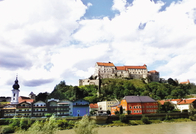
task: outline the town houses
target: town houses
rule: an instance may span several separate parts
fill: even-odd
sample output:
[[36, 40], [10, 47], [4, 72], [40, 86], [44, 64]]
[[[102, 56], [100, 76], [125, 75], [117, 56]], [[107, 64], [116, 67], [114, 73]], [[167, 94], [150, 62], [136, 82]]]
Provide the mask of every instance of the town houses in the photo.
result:
[[[115, 115], [120, 112], [127, 115], [148, 114], [156, 114], [159, 108], [159, 104], [164, 105], [165, 101], [171, 103], [174, 107], [176, 109], [182, 112], [187, 110], [189, 113], [192, 108], [196, 108], [196, 98], [188, 99], [175, 99], [161, 100], [157, 101], [148, 96], [125, 96], [121, 99], [107, 100], [107, 98], [103, 98], [106, 100], [90, 104], [87, 100], [79, 99], [72, 101], [65, 99], [60, 100], [59, 98], [47, 98], [45, 101], [41, 100], [36, 100], [36, 95], [31, 91], [28, 97], [19, 95], [20, 91], [20, 86], [17, 76], [12, 87], [13, 88], [10, 93], [12, 97], [0, 97], [0, 118], [10, 118], [15, 116], [18, 117], [43, 117], [53, 115], [53, 114], [60, 117], [71, 116], [79, 116], [90, 115], [91, 112], [94, 115], [100, 115], [104, 114]], [[84, 79], [80, 80], [80, 86], [87, 85], [97, 85], [100, 89], [100, 79], [109, 78], [117, 79], [118, 78], [138, 79], [147, 80], [147, 78], [154, 82], [158, 82], [160, 78], [159, 79], [159, 74], [156, 70], [148, 71], [147, 65], [139, 66], [116, 66], [111, 62], [106, 63], [102, 62], [96, 62], [95, 67], [95, 71], [93, 75], [88, 79]], [[190, 84], [189, 80], [186, 81], [180, 84]]]

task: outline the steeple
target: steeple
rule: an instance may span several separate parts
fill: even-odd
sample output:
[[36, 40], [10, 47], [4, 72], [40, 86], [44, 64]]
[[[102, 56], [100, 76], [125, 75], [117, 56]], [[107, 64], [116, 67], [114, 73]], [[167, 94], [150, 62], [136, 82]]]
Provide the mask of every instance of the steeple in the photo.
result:
[[16, 76], [16, 78], [15, 82], [13, 86], [13, 89], [19, 90], [20, 87], [18, 83], [18, 76]]
[[16, 79], [14, 85], [12, 86], [13, 88], [12, 93], [11, 104], [18, 104], [18, 99], [20, 90], [19, 89], [20, 87], [18, 83], [18, 76], [16, 76]]

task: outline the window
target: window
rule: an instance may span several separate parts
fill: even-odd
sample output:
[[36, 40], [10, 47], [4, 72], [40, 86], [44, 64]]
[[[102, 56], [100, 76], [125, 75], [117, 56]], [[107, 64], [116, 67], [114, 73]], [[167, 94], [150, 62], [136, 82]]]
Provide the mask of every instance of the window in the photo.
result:
[[132, 109], [131, 105], [130, 108], [131, 109]]

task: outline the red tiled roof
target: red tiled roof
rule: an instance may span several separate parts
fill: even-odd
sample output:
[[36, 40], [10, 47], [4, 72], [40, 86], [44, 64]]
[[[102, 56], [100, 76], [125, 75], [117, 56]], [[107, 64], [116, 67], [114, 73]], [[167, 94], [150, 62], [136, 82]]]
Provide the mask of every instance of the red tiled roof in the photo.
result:
[[184, 82], [180, 82], [180, 84], [189, 84], [191, 82], [188, 80]]
[[110, 62], [109, 63], [97, 62], [98, 66], [114, 66], [114, 64]]
[[155, 70], [152, 70], [148, 72], [151, 73], [160, 73]]
[[93, 104], [92, 102], [89, 106], [91, 108], [98, 108], [98, 107], [97, 103]]
[[146, 66], [125, 66], [126, 70], [129, 69], [146, 69]]
[[31, 103], [35, 100], [28, 97], [20, 96], [18, 99], [19, 103], [27, 101], [25, 102], [29, 102]]
[[182, 104], [190, 104], [194, 101], [196, 100], [196, 99], [185, 99], [178, 103], [179, 105]]
[[165, 105], [163, 104], [167, 101], [165, 100], [159, 100], [158, 102], [162, 104], [160, 105]]
[[135, 69], [146, 69], [146, 66], [116, 66], [117, 71], [118, 70], [122, 70]]
[[165, 102], [169, 102], [174, 101], [180, 102], [182, 100], [180, 99], [170, 99], [166, 100], [159, 100], [158, 102], [162, 104], [160, 105], [164, 105]]
[[119, 70], [125, 70], [126, 69], [125, 66], [116, 66], [116, 69]]

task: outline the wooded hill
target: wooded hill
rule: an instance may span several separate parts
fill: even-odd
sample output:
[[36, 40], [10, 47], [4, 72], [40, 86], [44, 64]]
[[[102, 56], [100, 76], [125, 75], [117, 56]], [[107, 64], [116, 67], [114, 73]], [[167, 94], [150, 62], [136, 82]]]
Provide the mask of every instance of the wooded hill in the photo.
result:
[[107, 100], [121, 99], [125, 96], [131, 95], [148, 96], [152, 97], [154, 99], [158, 100], [162, 99], [181, 98], [185, 98], [191, 93], [196, 93], [196, 88], [195, 84], [192, 83], [187, 85], [183, 84], [179, 84], [175, 81], [173, 79], [169, 78], [166, 83], [154, 82], [146, 83], [142, 80], [134, 79], [126, 80], [128, 79], [102, 79], [101, 82], [101, 86], [99, 96], [98, 95], [98, 86], [94, 85], [80, 86], [81, 87], [77, 86], [66, 85], [65, 81], [61, 81], [58, 85], [56, 85], [54, 89], [48, 97], [49, 98], [67, 99], [71, 101], [78, 99], [84, 99], [90, 102], [95, 102]]

